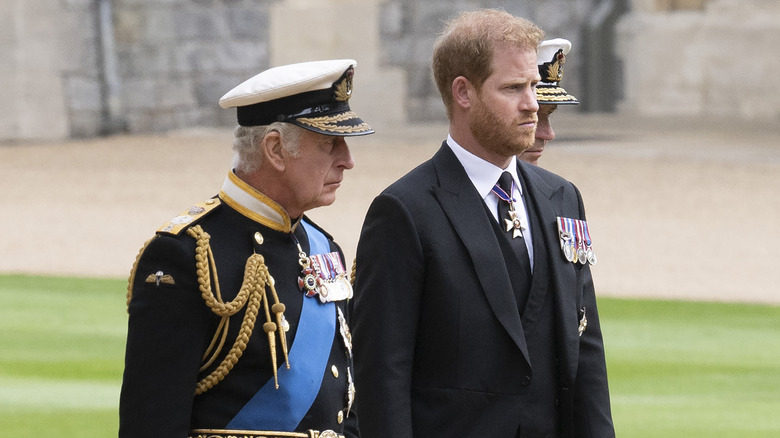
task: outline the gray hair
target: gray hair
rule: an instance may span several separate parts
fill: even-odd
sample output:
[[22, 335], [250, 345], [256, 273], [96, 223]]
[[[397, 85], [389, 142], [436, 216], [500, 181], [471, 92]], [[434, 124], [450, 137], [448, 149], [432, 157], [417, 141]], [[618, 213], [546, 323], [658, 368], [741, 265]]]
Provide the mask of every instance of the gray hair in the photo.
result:
[[299, 142], [304, 129], [292, 124], [279, 122], [275, 122], [269, 125], [257, 126], [237, 126], [234, 132], [233, 152], [234, 150], [233, 166], [235, 170], [245, 173], [250, 173], [256, 171], [261, 165], [263, 158], [262, 152], [258, 149], [263, 138], [270, 132], [275, 131], [279, 133], [284, 148], [293, 156], [297, 156], [300, 151], [300, 146]]

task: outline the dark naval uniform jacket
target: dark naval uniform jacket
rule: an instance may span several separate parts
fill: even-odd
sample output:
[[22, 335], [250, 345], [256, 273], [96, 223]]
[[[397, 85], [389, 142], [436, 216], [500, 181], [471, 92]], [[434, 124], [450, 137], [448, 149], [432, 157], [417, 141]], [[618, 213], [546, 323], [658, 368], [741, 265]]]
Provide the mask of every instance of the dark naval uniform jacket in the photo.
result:
[[567, 261], [560, 248], [556, 217], [586, 219], [579, 191], [564, 179], [538, 167], [519, 162], [518, 171], [529, 216], [534, 252], [533, 276], [522, 303], [519, 299], [516, 263], [506, 248], [507, 241], [455, 154], [445, 143], [432, 159], [420, 165], [376, 197], [368, 210], [357, 249], [354, 309], [356, 372], [361, 433], [364, 438], [405, 438], [466, 437], [481, 438], [543, 437], [613, 438], [604, 351], [590, 266]]
[[[131, 274], [128, 301], [129, 321], [124, 375], [120, 403], [120, 437], [162, 437], [212, 436], [192, 430], [225, 430], [262, 387], [274, 384], [274, 369], [268, 337], [263, 329], [267, 321], [265, 303], [248, 300], [227, 321], [226, 336], [220, 331], [222, 319], [211, 309], [215, 302], [231, 303], [242, 288], [257, 280], [258, 268], [247, 269], [247, 260], [254, 254], [261, 255], [284, 310], [287, 346], [292, 350], [297, 342], [304, 299], [320, 301], [317, 296], [306, 298], [299, 288], [300, 265], [297, 241], [304, 252], [309, 255], [310, 243], [302, 226], [296, 227], [280, 206], [242, 182], [231, 171], [219, 196], [195, 206], [163, 227], [143, 248]], [[346, 300], [341, 300], [326, 315], [336, 327], [332, 337], [325, 339], [323, 366], [310, 376], [317, 384], [301, 419], [292, 420], [294, 425], [284, 432], [328, 431], [322, 437], [357, 436], [357, 421], [349, 402], [352, 373], [349, 333], [339, 314], [348, 319]], [[286, 368], [278, 329], [274, 335], [277, 368]], [[337, 252], [340, 265], [344, 265], [342, 252], [329, 235], [324, 234], [330, 251]], [[305, 354], [289, 361], [292, 370], [307, 364], [311, 358]], [[267, 301], [272, 309], [276, 301], [270, 287], [264, 287]], [[252, 327], [244, 321], [251, 306], [256, 317]], [[282, 389], [291, 387], [279, 372], [279, 384]], [[289, 404], [299, 406], [296, 393]], [[241, 430], [254, 430], [242, 423]], [[249, 419], [258, 413], [249, 411]]]

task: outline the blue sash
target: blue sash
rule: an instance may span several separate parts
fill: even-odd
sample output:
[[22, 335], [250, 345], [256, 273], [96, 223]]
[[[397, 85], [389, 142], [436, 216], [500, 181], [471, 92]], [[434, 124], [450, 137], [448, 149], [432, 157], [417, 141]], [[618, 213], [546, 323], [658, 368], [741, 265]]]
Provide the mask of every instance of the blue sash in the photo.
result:
[[[317, 296], [309, 297], [304, 296], [301, 314], [294, 342], [289, 351], [290, 370], [283, 363], [278, 371], [279, 389], [275, 389], [273, 378], [264, 385], [227, 425], [227, 429], [255, 430], [294, 431], [317, 397], [328, 361], [336, 328], [336, 314], [334, 302], [321, 303]], [[301, 221], [307, 234], [310, 245], [310, 255], [329, 253], [330, 249], [327, 239], [324, 234], [306, 222]]]

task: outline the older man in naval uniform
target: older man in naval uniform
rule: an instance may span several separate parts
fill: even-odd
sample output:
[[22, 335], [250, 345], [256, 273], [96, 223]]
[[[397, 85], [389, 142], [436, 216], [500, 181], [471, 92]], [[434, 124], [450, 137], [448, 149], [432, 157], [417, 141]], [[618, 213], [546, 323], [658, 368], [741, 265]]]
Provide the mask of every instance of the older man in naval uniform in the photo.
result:
[[559, 105], [578, 105], [579, 101], [559, 85], [563, 77], [566, 56], [572, 47], [570, 41], [560, 38], [543, 41], [537, 49], [538, 68], [541, 80], [536, 87], [536, 94], [539, 108], [537, 112], [538, 120], [536, 129], [534, 145], [516, 156], [517, 158], [536, 166], [543, 153], [547, 143], [555, 139], [555, 134], [550, 120]]
[[309, 62], [271, 68], [235, 87], [219, 101], [223, 108], [236, 107], [238, 122], [234, 142], [235, 160], [218, 195], [192, 206], [160, 228], [143, 247], [131, 273], [128, 291], [129, 319], [124, 376], [120, 402], [120, 438], [131, 437], [301, 437], [318, 438], [356, 437], [358, 432], [353, 403], [355, 395], [347, 301], [353, 294], [341, 249], [328, 234], [304, 215], [307, 210], [332, 203], [345, 171], [355, 166], [345, 138], [374, 132], [349, 107], [356, 61], [346, 59]]

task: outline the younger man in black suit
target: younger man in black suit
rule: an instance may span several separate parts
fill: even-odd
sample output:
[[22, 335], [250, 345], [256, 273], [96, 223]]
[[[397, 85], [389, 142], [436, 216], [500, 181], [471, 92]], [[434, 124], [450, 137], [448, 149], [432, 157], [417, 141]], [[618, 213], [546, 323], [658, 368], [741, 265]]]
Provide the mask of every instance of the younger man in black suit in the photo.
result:
[[535, 88], [540, 79], [535, 51], [544, 33], [532, 23], [499, 10], [465, 12], [448, 24], [434, 46], [433, 71], [450, 120], [449, 135], [437, 153], [377, 196], [367, 213], [357, 250], [354, 309], [356, 368], [361, 433], [364, 438], [510, 437], [613, 437], [603, 344], [589, 264], [596, 263], [581, 197], [574, 185], [547, 171], [517, 160], [516, 155], [533, 145], [538, 111]]

